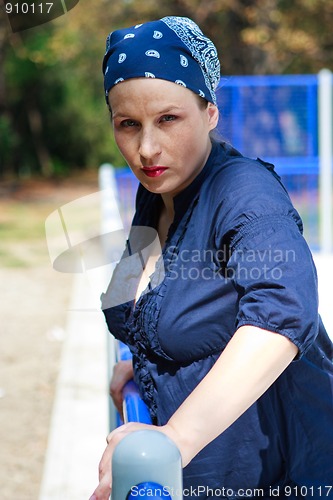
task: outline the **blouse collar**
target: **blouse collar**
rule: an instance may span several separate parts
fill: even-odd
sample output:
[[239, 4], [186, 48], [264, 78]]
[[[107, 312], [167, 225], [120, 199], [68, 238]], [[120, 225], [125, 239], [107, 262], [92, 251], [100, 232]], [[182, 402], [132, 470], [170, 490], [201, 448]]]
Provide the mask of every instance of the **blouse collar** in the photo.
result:
[[203, 168], [190, 184], [183, 190], [174, 197], [175, 220], [182, 216], [185, 212], [191, 203], [197, 199], [199, 195], [200, 189], [204, 181], [208, 174], [217, 154], [218, 149], [218, 145], [216, 142], [212, 142], [212, 147], [210, 153], [206, 162]]
[[[203, 168], [190, 184], [173, 198], [175, 214], [172, 226], [177, 225], [179, 221], [192, 203], [196, 201], [199, 197], [200, 189], [212, 166], [218, 153], [219, 145], [218, 143], [213, 141], [211, 150], [208, 158]], [[148, 225], [156, 228], [158, 223], [159, 214], [163, 204], [161, 195], [152, 193], [147, 190], [141, 185], [139, 185], [139, 191], [137, 199], [136, 214], [133, 221], [133, 225]]]

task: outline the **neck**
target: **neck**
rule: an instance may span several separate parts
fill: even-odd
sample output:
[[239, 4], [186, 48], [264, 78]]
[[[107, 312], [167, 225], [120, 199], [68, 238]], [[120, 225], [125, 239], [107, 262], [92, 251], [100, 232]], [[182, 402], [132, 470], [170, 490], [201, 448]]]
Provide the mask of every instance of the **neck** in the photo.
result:
[[167, 194], [161, 194], [164, 206], [164, 211], [167, 218], [171, 222], [173, 221], [174, 217], [174, 205], [173, 196], [171, 196]]

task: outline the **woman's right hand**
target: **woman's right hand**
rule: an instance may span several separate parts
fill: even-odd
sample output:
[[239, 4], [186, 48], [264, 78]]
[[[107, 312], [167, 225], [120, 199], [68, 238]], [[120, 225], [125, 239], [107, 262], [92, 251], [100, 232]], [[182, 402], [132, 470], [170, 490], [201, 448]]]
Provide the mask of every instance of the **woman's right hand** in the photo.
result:
[[122, 419], [123, 419], [123, 407], [122, 409], [123, 397], [122, 392], [125, 385], [129, 380], [133, 379], [133, 369], [132, 360], [127, 360], [125, 361], [120, 361], [114, 365], [112, 378], [111, 379], [109, 388], [109, 392], [114, 404]]

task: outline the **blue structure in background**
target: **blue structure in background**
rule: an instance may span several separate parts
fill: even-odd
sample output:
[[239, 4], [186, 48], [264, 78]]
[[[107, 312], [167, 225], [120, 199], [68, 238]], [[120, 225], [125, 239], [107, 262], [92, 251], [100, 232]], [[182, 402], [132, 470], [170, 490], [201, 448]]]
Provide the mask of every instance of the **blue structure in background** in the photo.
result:
[[303, 220], [305, 236], [312, 249], [317, 250], [319, 246], [318, 203], [319, 160], [318, 155], [318, 75], [289, 75], [287, 76], [234, 76], [227, 78], [222, 77], [217, 94], [221, 116], [218, 130], [224, 140], [229, 142], [244, 155], [253, 158], [259, 157], [274, 164]]
[[259, 156], [275, 163], [277, 158], [280, 172], [288, 175], [303, 172], [318, 173], [318, 119], [317, 115], [318, 87], [318, 79], [316, 75], [294, 76], [256, 76], [234, 77], [221, 81], [218, 92], [218, 102], [221, 114], [219, 130], [223, 137], [230, 142], [246, 156], [253, 157]]
[[[319, 246], [318, 209], [318, 188], [319, 170], [318, 147], [318, 75], [292, 75], [290, 76], [238, 76], [222, 77], [217, 93], [218, 103], [220, 111], [219, 133], [223, 139], [230, 143], [244, 155], [255, 158], [259, 157], [274, 164], [303, 220], [305, 236], [311, 248], [316, 251]], [[125, 225], [129, 226], [133, 209], [137, 182], [127, 169], [117, 169], [116, 174], [120, 203]]]

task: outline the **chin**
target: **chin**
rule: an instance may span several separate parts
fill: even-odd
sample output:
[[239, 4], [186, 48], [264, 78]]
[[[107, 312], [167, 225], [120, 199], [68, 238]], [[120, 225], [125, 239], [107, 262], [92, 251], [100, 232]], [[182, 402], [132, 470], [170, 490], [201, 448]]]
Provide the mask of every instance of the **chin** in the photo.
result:
[[168, 190], [164, 189], [160, 186], [152, 185], [153, 184], [146, 181], [140, 181], [141, 183], [146, 189], [152, 193], [157, 194], [163, 194], [168, 192]]

